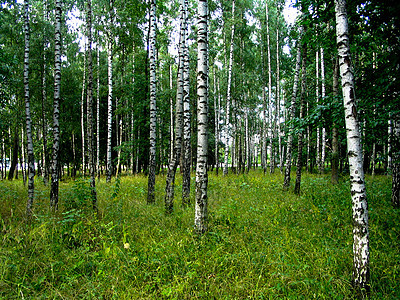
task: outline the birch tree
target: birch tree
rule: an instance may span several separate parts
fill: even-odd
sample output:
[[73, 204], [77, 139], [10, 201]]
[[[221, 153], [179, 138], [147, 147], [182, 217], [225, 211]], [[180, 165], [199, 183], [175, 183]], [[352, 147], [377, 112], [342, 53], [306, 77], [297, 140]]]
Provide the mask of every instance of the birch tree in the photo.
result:
[[[298, 195], [300, 194], [301, 178], [302, 169], [303, 163], [302, 159], [303, 145], [303, 131], [301, 127], [298, 134], [298, 153], [296, 169], [296, 179], [295, 184], [294, 193]], [[299, 119], [303, 119], [304, 117], [305, 104], [306, 84], [306, 60], [307, 50], [306, 45], [302, 45], [302, 80], [301, 87], [300, 106], [300, 110]]]
[[156, 93], [156, 82], [156, 70], [157, 66], [156, 59], [156, 0], [150, 0], [149, 27], [150, 27], [149, 38], [149, 51], [150, 73], [150, 143], [149, 166], [148, 184], [148, 188], [147, 203], [155, 203], [155, 183], [156, 161], [156, 142], [157, 130], [156, 126], [157, 118]]
[[54, 80], [54, 89], [53, 112], [53, 143], [52, 166], [51, 190], [50, 191], [50, 205], [54, 210], [58, 210], [58, 200], [59, 180], [58, 176], [59, 154], [59, 145], [60, 141], [59, 126], [59, 113], [60, 98], [61, 76], [61, 14], [62, 16], [61, 0], [56, 0], [55, 5], [55, 57]]
[[[289, 110], [290, 118], [293, 121], [295, 117], [295, 107], [298, 90], [299, 75], [300, 71], [301, 63], [301, 49], [300, 42], [300, 36], [297, 44], [296, 64], [295, 69], [293, 89], [291, 102]], [[291, 162], [292, 158], [293, 136], [293, 124], [291, 124], [289, 128], [288, 136], [287, 141], [287, 149], [285, 166], [284, 181], [283, 188], [288, 189], [290, 185], [290, 180]]]
[[196, 191], [195, 214], [195, 230], [198, 234], [202, 234], [206, 232], [208, 227], [208, 198], [207, 194], [208, 180], [207, 166], [208, 160], [208, 75], [208, 4], [207, 0], [198, 0], [198, 21], [197, 28], [198, 32], [197, 37], [198, 46], [197, 75], [197, 125], [198, 129], [197, 142], [197, 154], [196, 177]]
[[185, 21], [185, 33], [183, 53], [183, 121], [183, 149], [182, 153], [183, 157], [182, 161], [183, 165], [182, 182], [182, 204], [185, 205], [190, 203], [190, 184], [191, 162], [191, 122], [190, 99], [190, 91], [189, 56], [189, 52], [187, 39], [188, 33], [187, 25], [188, 13], [188, 0], [184, 0], [183, 3], [184, 7]]
[[225, 135], [226, 143], [225, 150], [224, 163], [223, 174], [226, 175], [228, 174], [228, 164], [229, 150], [230, 132], [229, 128], [230, 124], [229, 120], [230, 116], [231, 96], [232, 75], [233, 57], [234, 40], [235, 26], [234, 22], [235, 6], [235, 0], [232, 0], [232, 17], [231, 34], [231, 38], [229, 56], [228, 76], [227, 89], [226, 109], [225, 130]]
[[87, 37], [88, 45], [87, 49], [88, 71], [88, 83], [87, 102], [88, 134], [88, 141], [89, 163], [90, 180], [92, 200], [92, 205], [94, 210], [97, 211], [97, 198], [95, 186], [96, 173], [95, 169], [95, 147], [94, 124], [93, 99], [93, 70], [92, 57], [92, 13], [91, 0], [88, 0], [86, 8], [87, 9], [86, 13]]
[[183, 124], [183, 109], [184, 87], [184, 71], [185, 49], [184, 42], [186, 35], [186, 15], [184, 5], [186, 0], [181, 3], [180, 10], [181, 10], [180, 17], [180, 29], [179, 54], [177, 84], [176, 106], [175, 123], [175, 129], [174, 152], [172, 158], [169, 163], [166, 182], [165, 199], [165, 208], [167, 213], [172, 213], [173, 209], [173, 205], [175, 182], [175, 178], [177, 167], [179, 163], [182, 152]]
[[34, 158], [33, 146], [32, 133], [32, 125], [30, 107], [30, 98], [29, 75], [29, 63], [30, 41], [30, 32], [29, 9], [29, 0], [24, 0], [24, 30], [25, 38], [24, 61], [24, 92], [25, 102], [26, 124], [27, 147], [28, 159], [28, 197], [26, 210], [28, 221], [32, 215], [32, 208], [34, 197], [34, 177], [35, 173]]
[[393, 135], [391, 139], [393, 143], [392, 162], [392, 167], [391, 165], [392, 173], [392, 198], [391, 196], [393, 206], [397, 208], [400, 207], [400, 153], [399, 149], [400, 141], [400, 120], [397, 115], [397, 118], [394, 118], [393, 125]]
[[355, 99], [354, 77], [350, 55], [350, 49], [348, 29], [348, 20], [345, 0], [335, 0], [336, 30], [338, 53], [342, 90], [345, 112], [345, 120], [347, 136], [348, 160], [349, 160], [352, 204], [353, 236], [353, 274], [352, 283], [357, 292], [361, 293], [368, 292], [370, 288], [369, 283], [369, 240], [368, 217], [368, 210], [363, 165], [362, 148], [360, 136], [360, 131]]
[[[110, 31], [107, 35], [107, 51], [108, 87], [107, 110], [107, 146], [106, 163], [107, 161], [106, 170], [106, 183], [111, 181], [113, 165], [112, 164], [112, 124], [113, 114], [112, 110], [113, 104], [113, 39], [112, 34]], [[113, 1], [110, 1], [110, 23], [112, 23], [113, 17]]]

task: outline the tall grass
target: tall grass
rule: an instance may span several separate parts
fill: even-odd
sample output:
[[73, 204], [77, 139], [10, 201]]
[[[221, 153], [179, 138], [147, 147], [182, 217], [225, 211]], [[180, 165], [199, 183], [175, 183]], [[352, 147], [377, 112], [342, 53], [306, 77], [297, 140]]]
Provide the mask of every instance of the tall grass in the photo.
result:
[[[97, 184], [100, 213], [93, 215], [90, 205], [90, 187], [84, 179], [62, 182], [60, 189], [60, 208], [56, 216], [50, 213], [48, 207], [48, 188], [36, 182], [35, 221], [27, 226], [24, 217], [27, 194], [21, 182], [0, 182], [1, 207], [0, 272], [0, 297], [7, 299], [17, 298], [58, 299], [297, 299], [351, 299], [352, 242], [351, 204], [349, 182], [343, 178], [337, 186], [331, 186], [329, 176], [307, 174], [303, 176], [301, 196], [282, 190], [283, 177], [279, 174], [267, 175], [254, 171], [247, 175], [209, 176], [209, 232], [200, 238], [193, 233], [193, 205], [183, 209], [180, 204], [181, 178], [177, 177], [175, 206], [173, 215], [165, 215], [163, 202], [165, 182], [165, 176], [157, 177], [155, 205], [146, 205], [147, 178], [143, 176], [123, 177], [107, 185], [104, 179]], [[370, 216], [371, 280], [371, 299], [400, 299], [399, 211], [392, 208], [390, 201], [390, 178], [383, 176], [367, 177], [367, 188]]]

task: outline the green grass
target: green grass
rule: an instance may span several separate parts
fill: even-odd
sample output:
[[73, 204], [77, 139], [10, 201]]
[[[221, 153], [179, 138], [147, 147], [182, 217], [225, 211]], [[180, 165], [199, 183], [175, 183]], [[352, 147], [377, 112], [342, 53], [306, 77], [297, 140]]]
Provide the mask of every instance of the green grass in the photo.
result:
[[[121, 177], [120, 182], [105, 183], [104, 178], [97, 185], [100, 214], [94, 217], [90, 207], [88, 183], [82, 180], [62, 182], [60, 186], [60, 208], [56, 216], [50, 213], [48, 207], [49, 190], [36, 179], [35, 219], [31, 225], [25, 225], [25, 206], [27, 193], [21, 182], [0, 181], [1, 206], [0, 211], [0, 298], [7, 299], [246, 299], [351, 299], [352, 245], [351, 206], [349, 183], [344, 179], [336, 186], [332, 186], [328, 175], [303, 175], [301, 196], [282, 190], [283, 177], [279, 174], [266, 175], [256, 171], [247, 175], [209, 176], [209, 232], [200, 238], [193, 233], [194, 205], [184, 208], [180, 207], [181, 177], [177, 178], [174, 213], [169, 216], [165, 215], [163, 203], [165, 176], [157, 176], [155, 205], [146, 205], [147, 178], [143, 176]], [[367, 177], [367, 189], [370, 213], [371, 299], [400, 299], [400, 212], [392, 208], [390, 201], [391, 187], [390, 176]], [[194, 193], [192, 184], [192, 202]]]

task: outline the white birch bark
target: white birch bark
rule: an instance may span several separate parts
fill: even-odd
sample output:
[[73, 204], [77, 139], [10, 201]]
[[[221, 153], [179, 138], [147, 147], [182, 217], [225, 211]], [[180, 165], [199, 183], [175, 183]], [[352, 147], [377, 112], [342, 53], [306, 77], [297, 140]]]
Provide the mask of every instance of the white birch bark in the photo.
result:
[[391, 119], [391, 116], [389, 116], [388, 125], [388, 132], [387, 151], [387, 171], [389, 174], [392, 168], [392, 143], [393, 127], [392, 125], [393, 123]]
[[348, 30], [348, 20], [345, 0], [335, 0], [336, 26], [337, 43], [342, 89], [345, 111], [345, 118], [347, 137], [348, 156], [350, 171], [351, 193], [352, 197], [353, 227], [353, 277], [352, 282], [354, 287], [357, 291], [362, 293], [369, 290], [369, 241], [368, 218], [368, 210], [364, 176], [362, 150], [359, 123], [357, 117], [357, 112], [355, 99], [354, 78], [350, 55], [350, 50]]
[[95, 211], [97, 211], [97, 196], [95, 184], [96, 173], [95, 162], [95, 145], [94, 122], [93, 95], [93, 74], [92, 51], [92, 15], [91, 0], [87, 0], [87, 21], [86, 19], [87, 30], [86, 34], [87, 34], [88, 45], [87, 49], [88, 71], [88, 85], [87, 98], [88, 136], [88, 145], [90, 181], [92, 201], [92, 206]]
[[184, 72], [185, 48], [184, 44], [186, 35], [186, 19], [184, 5], [182, 1], [180, 8], [180, 28], [179, 51], [178, 71], [177, 82], [176, 108], [175, 119], [175, 131], [174, 152], [172, 158], [169, 163], [166, 181], [165, 196], [165, 209], [167, 214], [172, 213], [173, 209], [174, 192], [176, 171], [181, 157], [182, 152], [183, 130], [183, 117], [184, 79]]
[[113, 64], [112, 41], [110, 35], [107, 41], [107, 52], [108, 74], [108, 89], [107, 112], [107, 149], [106, 182], [110, 182], [112, 174], [112, 117], [113, 95]]
[[[301, 63], [301, 54], [300, 39], [297, 43], [297, 47], [296, 64], [295, 68], [294, 81], [292, 97], [290, 106], [289, 111], [291, 121], [295, 118], [295, 107], [298, 90], [299, 75], [300, 71]], [[290, 185], [290, 176], [292, 156], [293, 132], [293, 125], [290, 125], [289, 132], [288, 130], [287, 148], [285, 168], [283, 189], [288, 189]]]
[[87, 55], [86, 46], [87, 48], [86, 38], [83, 39], [85, 39], [84, 44], [85, 44], [84, 49], [85, 49], [84, 54], [83, 76], [82, 84], [81, 103], [81, 126], [82, 146], [82, 169], [83, 175], [86, 175], [86, 137], [85, 110], [85, 101], [86, 81], [86, 53]]
[[150, 0], [150, 11], [149, 18], [150, 16], [149, 24], [150, 28], [149, 37], [149, 50], [150, 72], [150, 142], [149, 165], [148, 188], [147, 203], [155, 203], [155, 183], [156, 161], [156, 137], [157, 133], [156, 128], [157, 113], [156, 98], [157, 87], [156, 70], [157, 66], [156, 59], [156, 0]]
[[282, 148], [281, 127], [281, 109], [280, 100], [281, 102], [280, 95], [280, 58], [279, 51], [280, 53], [279, 38], [279, 26], [277, 26], [276, 35], [276, 57], [277, 73], [276, 78], [277, 76], [276, 93], [276, 102], [277, 106], [276, 111], [277, 133], [278, 137], [278, 149], [277, 154], [279, 158], [279, 163], [281, 170], [282, 168], [283, 161]]
[[190, 91], [189, 56], [189, 52], [187, 39], [188, 35], [188, 26], [187, 22], [188, 16], [188, 0], [184, 0], [183, 5], [184, 3], [185, 25], [185, 33], [183, 55], [184, 59], [183, 66], [183, 79], [184, 83], [183, 88], [183, 139], [182, 160], [183, 164], [182, 181], [182, 205], [186, 205], [190, 203], [190, 185], [191, 163], [191, 120], [190, 101], [190, 97], [189, 93]]
[[393, 160], [391, 168], [392, 172], [392, 203], [395, 208], [400, 208], [400, 162], [399, 164], [400, 158], [400, 152], [399, 148], [400, 142], [400, 120], [398, 116], [394, 116], [393, 125], [393, 134], [391, 138], [393, 143]]
[[216, 72], [216, 68], [214, 65], [213, 72], [213, 88], [214, 94], [213, 92], [214, 108], [214, 120], [215, 120], [214, 124], [214, 128], [215, 148], [215, 161], [216, 175], [218, 175], [219, 161], [219, 149], [218, 145], [219, 141], [219, 113], [217, 105], [217, 87]]
[[[322, 129], [321, 140], [321, 154], [320, 169], [320, 173], [324, 172], [326, 153], [326, 129], [323, 125]], [[324, 55], [324, 51], [322, 47], [320, 50], [321, 70], [321, 96], [323, 100], [325, 97], [325, 72]]]
[[55, 57], [54, 80], [54, 89], [53, 112], [53, 144], [52, 167], [51, 189], [50, 194], [50, 205], [53, 210], [58, 210], [59, 179], [59, 174], [58, 170], [59, 160], [59, 146], [60, 140], [59, 131], [60, 133], [59, 124], [59, 113], [60, 98], [61, 76], [61, 14], [62, 16], [61, 0], [56, 0], [55, 5]]
[[[97, 49], [97, 78], [96, 103], [96, 168], [98, 180], [100, 180], [100, 52], [99, 41], [96, 42], [98, 42]], [[98, 32], [97, 35], [98, 37]]]
[[[320, 147], [320, 128], [321, 127], [317, 126], [316, 141], [316, 166], [319, 172], [320, 169], [321, 156]], [[319, 52], [317, 49], [316, 54], [316, 100], [317, 106], [319, 103], [319, 97], [320, 99], [319, 90]]]
[[207, 168], [208, 158], [208, 72], [208, 0], [198, 0], [198, 23], [197, 27], [198, 31], [198, 52], [197, 71], [197, 118], [198, 126], [197, 149], [196, 183], [195, 221], [194, 219], [195, 230], [198, 234], [202, 234], [206, 232], [208, 228], [208, 198], [207, 194], [208, 178]]
[[[228, 76], [227, 91], [226, 108], [225, 131], [225, 137], [226, 141], [224, 161], [224, 165], [223, 174], [226, 175], [228, 174], [228, 162], [229, 153], [230, 131], [229, 129], [230, 125], [230, 120], [229, 122], [230, 116], [231, 96], [232, 74], [233, 58], [234, 38], [235, 28], [234, 24], [235, 16], [234, 18], [235, 10], [235, 0], [232, 0], [232, 18], [231, 33], [231, 37], [229, 57]], [[232, 154], [234, 150], [232, 147]], [[233, 156], [232, 161], [233, 163]]]
[[28, 197], [26, 211], [28, 221], [32, 216], [32, 208], [34, 197], [34, 177], [35, 173], [34, 160], [33, 144], [32, 133], [32, 125], [30, 109], [30, 98], [29, 75], [29, 63], [30, 41], [30, 32], [29, 9], [29, 0], [24, 0], [24, 30], [25, 38], [24, 61], [24, 90], [26, 121], [27, 148], [28, 158]]
[[273, 155], [274, 150], [273, 149], [273, 126], [274, 122], [273, 118], [274, 118], [273, 110], [272, 105], [273, 107], [272, 98], [272, 82], [271, 59], [271, 53], [270, 38], [269, 19], [269, 15], [268, 0], [266, 2], [266, 18], [267, 40], [267, 49], [268, 71], [268, 126], [268, 150], [270, 162], [270, 171], [271, 175], [274, 172], [275, 162]]

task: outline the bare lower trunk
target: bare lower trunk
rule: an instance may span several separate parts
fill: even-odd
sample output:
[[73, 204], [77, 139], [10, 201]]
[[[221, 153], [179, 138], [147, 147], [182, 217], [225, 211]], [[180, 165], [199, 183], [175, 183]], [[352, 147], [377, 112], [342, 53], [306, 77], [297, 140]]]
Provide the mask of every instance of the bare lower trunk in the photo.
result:
[[393, 124], [393, 134], [392, 139], [393, 145], [394, 150], [392, 154], [393, 158], [392, 167], [392, 198], [391, 196], [393, 206], [396, 208], [400, 208], [400, 149], [399, 151], [400, 145], [400, 119], [397, 115], [394, 119]]

